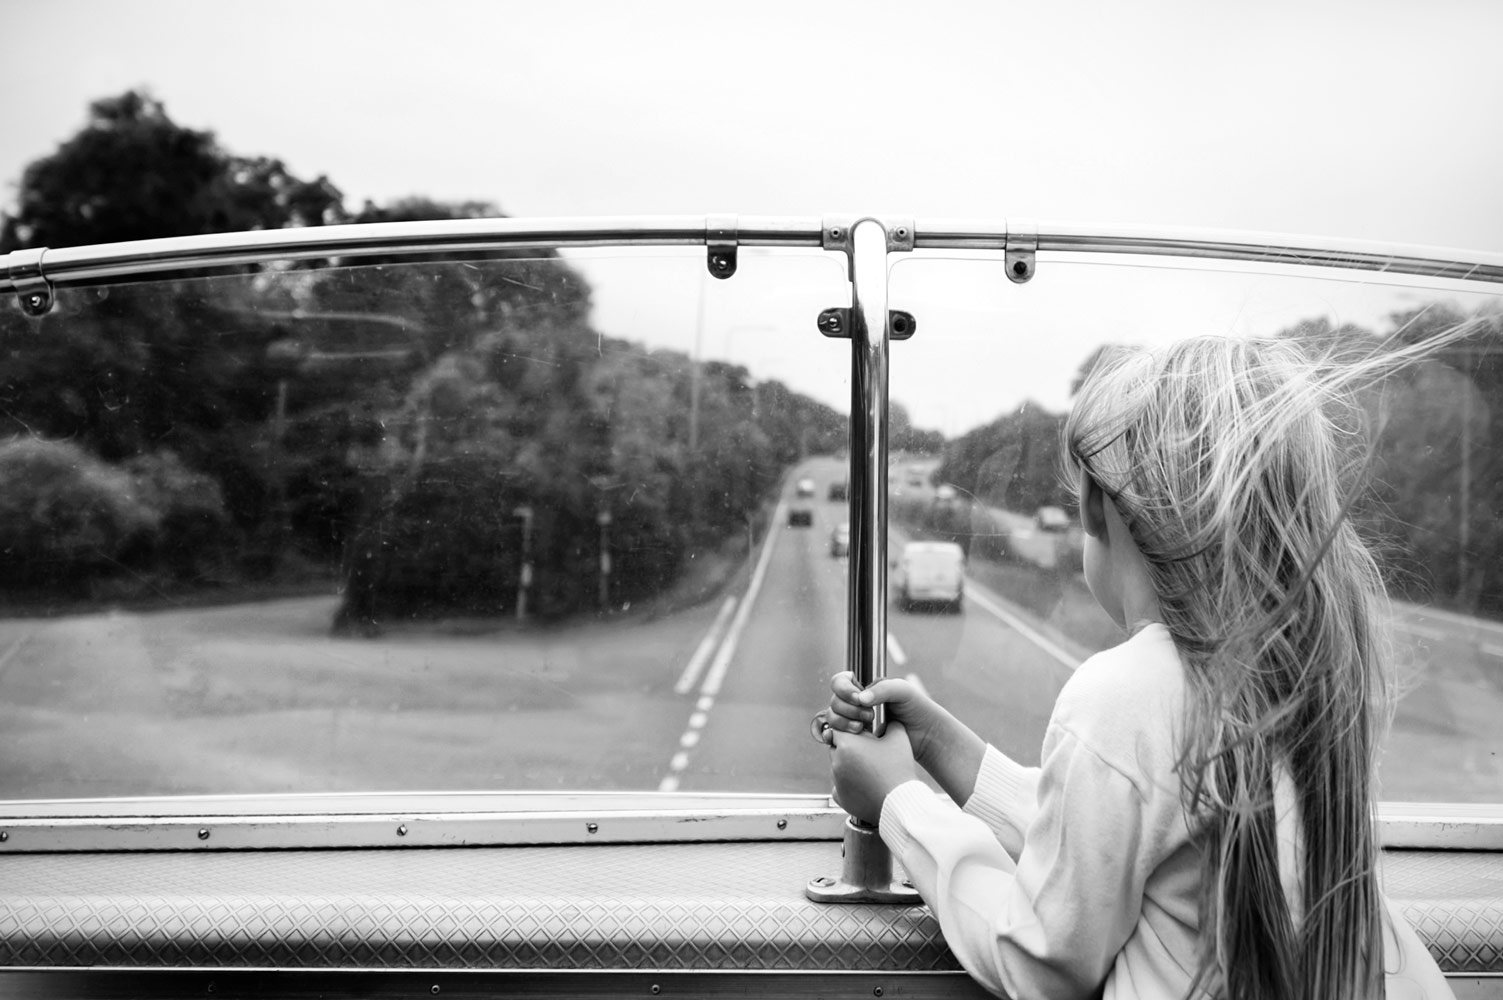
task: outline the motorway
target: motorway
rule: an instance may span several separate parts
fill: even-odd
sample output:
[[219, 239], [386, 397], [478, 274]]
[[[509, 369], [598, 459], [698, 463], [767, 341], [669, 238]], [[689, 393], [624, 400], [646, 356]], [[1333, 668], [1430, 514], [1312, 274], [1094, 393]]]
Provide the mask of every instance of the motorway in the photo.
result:
[[[827, 501], [827, 486], [845, 472], [833, 458], [818, 458], [796, 469], [753, 559], [713, 598], [668, 616], [622, 614], [567, 627], [399, 630], [375, 640], [330, 637], [335, 596], [141, 613], [110, 611], [54, 618], [0, 620], [0, 798], [65, 798], [128, 795], [441, 790], [828, 792], [828, 753], [808, 736], [809, 716], [826, 702], [828, 677], [844, 666], [847, 560], [830, 556], [829, 532], [847, 516], [845, 503]], [[1051, 705], [1074, 667], [1092, 648], [984, 586], [975, 567], [961, 615], [906, 613], [889, 604], [889, 673], [911, 676], [996, 745], [1025, 763], [1036, 763]], [[1503, 715], [1503, 626], [1417, 609], [1402, 609], [1397, 625], [1404, 649], [1423, 657], [1397, 721], [1385, 767], [1383, 797], [1396, 800], [1503, 801], [1498, 724]], [[796, 502], [812, 510], [812, 526], [790, 527], [785, 511]], [[818, 484], [813, 500], [796, 499], [791, 483], [807, 474]]]

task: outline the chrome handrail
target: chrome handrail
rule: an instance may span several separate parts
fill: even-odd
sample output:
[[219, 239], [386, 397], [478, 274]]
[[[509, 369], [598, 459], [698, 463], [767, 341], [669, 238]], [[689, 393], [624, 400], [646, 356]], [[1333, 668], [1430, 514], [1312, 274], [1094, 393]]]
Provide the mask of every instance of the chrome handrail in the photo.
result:
[[[54, 286], [95, 283], [169, 271], [240, 266], [277, 260], [489, 251], [507, 249], [547, 249], [625, 246], [702, 246], [724, 235], [724, 217], [676, 216], [672, 217], [500, 218], [353, 224], [174, 237], [76, 247], [18, 250], [0, 258], [0, 292], [21, 292], [25, 282], [39, 277]], [[735, 220], [734, 242], [746, 246], [821, 248], [822, 220], [815, 218], [751, 217]]]
[[1005, 220], [918, 219], [915, 224], [914, 249], [1007, 250], [1020, 233], [1027, 233], [1040, 252], [1142, 255], [1358, 270], [1448, 279], [1503, 283], [1503, 253], [1271, 233], [1122, 226], [1116, 227], [1052, 222], [1026, 226]]
[[[56, 287], [130, 278], [167, 271], [229, 267], [286, 259], [620, 246], [704, 246], [723, 233], [726, 218], [735, 218], [734, 242], [746, 246], [818, 248], [825, 244], [823, 221], [811, 217], [675, 216], [663, 217], [502, 218], [356, 224], [177, 237], [78, 247], [18, 249], [0, 258], [0, 292], [18, 293], [40, 281]], [[1503, 284], [1503, 254], [1331, 238], [1248, 232], [985, 220], [920, 219], [906, 241], [913, 249], [1006, 250], [1026, 233], [1030, 246], [1043, 253], [1126, 254], [1344, 269]]]

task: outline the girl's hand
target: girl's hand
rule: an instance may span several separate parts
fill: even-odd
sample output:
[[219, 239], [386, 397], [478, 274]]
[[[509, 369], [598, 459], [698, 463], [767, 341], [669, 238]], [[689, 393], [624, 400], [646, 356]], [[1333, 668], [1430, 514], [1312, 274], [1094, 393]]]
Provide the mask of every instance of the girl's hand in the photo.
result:
[[852, 734], [838, 729], [832, 734], [833, 746], [831, 756], [836, 802], [850, 814], [872, 825], [878, 824], [884, 799], [897, 786], [918, 776], [909, 735], [901, 722], [890, 721], [880, 739], [866, 733]]
[[870, 723], [874, 714], [872, 706], [880, 703], [888, 706], [887, 718], [906, 727], [915, 759], [925, 766], [927, 752], [932, 744], [935, 729], [949, 714], [913, 683], [901, 678], [885, 678], [865, 689], [858, 687], [850, 671], [835, 674], [831, 682], [832, 696], [825, 722], [834, 731], [854, 734], [862, 732]]

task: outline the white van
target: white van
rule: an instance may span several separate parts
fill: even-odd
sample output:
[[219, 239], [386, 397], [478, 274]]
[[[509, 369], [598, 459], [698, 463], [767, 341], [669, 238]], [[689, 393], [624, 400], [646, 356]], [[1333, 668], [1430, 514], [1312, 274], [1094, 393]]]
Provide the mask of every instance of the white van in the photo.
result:
[[964, 581], [965, 555], [960, 546], [954, 542], [916, 541], [905, 544], [896, 566], [900, 608], [910, 610], [919, 604], [941, 604], [954, 613], [961, 613]]

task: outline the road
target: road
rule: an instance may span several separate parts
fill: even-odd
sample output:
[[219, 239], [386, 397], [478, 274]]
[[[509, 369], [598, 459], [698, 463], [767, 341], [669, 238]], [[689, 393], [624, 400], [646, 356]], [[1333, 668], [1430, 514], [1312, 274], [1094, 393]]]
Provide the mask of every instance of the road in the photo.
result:
[[[826, 702], [828, 677], [844, 666], [846, 560], [829, 555], [829, 533], [846, 515], [845, 503], [827, 501], [827, 485], [845, 472], [828, 458], [810, 460], [788, 480], [809, 474], [819, 487], [811, 500], [786, 494], [755, 557], [713, 601], [658, 619], [625, 616], [569, 627], [501, 627], [483, 634], [397, 632], [376, 640], [330, 637], [334, 596], [149, 613], [104, 612], [59, 618], [0, 620], [0, 724], [7, 746], [0, 758], [0, 798], [53, 798], [165, 794], [433, 790], [583, 789], [820, 792], [829, 790], [827, 753], [807, 736], [809, 717]], [[962, 615], [905, 613], [889, 605], [889, 672], [911, 676], [1008, 754], [1035, 764], [1052, 703], [1076, 663], [1092, 650], [1056, 620], [1025, 610], [987, 587], [975, 568]], [[1498, 801], [1503, 785], [1496, 720], [1503, 716], [1503, 626], [1401, 608], [1402, 647], [1427, 657], [1400, 712], [1387, 760], [1384, 793], [1390, 799]], [[797, 503], [812, 511], [810, 527], [790, 527], [786, 510]]]

